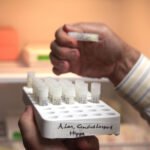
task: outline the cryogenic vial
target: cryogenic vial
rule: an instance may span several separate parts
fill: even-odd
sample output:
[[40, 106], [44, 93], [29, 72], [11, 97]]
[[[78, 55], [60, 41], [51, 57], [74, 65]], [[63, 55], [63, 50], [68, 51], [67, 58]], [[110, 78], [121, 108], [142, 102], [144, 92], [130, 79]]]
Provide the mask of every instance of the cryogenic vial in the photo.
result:
[[75, 95], [75, 86], [72, 84], [68, 85], [67, 85], [64, 87], [63, 88], [64, 102], [67, 104], [73, 104], [74, 103]]
[[73, 32], [69, 32], [68, 35], [74, 38], [79, 41], [86, 41], [95, 42], [99, 42], [99, 35], [98, 34], [90, 33], [85, 33]]
[[59, 82], [57, 81], [58, 82], [54, 82], [56, 83], [52, 85], [50, 90], [51, 94], [51, 103], [54, 105], [60, 105], [61, 104], [62, 96], [62, 88]]
[[80, 103], [84, 103], [82, 104], [87, 103], [88, 89], [88, 84], [86, 83], [82, 83], [84, 84], [80, 84], [80, 86], [77, 86], [76, 89], [76, 100]]
[[37, 88], [38, 92], [38, 97], [39, 105], [43, 106], [48, 105], [48, 87], [46, 86], [42, 86]]
[[27, 87], [32, 87], [33, 78], [35, 78], [35, 73], [33, 72], [28, 72], [27, 75]]
[[91, 92], [92, 102], [97, 103], [99, 102], [101, 91], [101, 84], [99, 83], [94, 82], [92, 83], [91, 84]]

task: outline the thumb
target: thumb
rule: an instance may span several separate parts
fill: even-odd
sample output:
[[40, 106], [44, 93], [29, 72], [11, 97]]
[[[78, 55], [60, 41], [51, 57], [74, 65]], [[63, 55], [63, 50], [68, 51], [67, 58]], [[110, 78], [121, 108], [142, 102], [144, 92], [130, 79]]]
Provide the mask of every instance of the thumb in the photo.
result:
[[31, 147], [33, 148], [35, 144], [37, 147], [38, 139], [39, 141], [38, 136], [39, 138], [38, 132], [36, 128], [35, 122], [34, 121], [34, 117], [33, 110], [31, 106], [27, 106], [26, 110], [24, 112], [21, 116], [18, 123], [22, 136], [24, 145], [27, 149], [30, 149]]
[[94, 136], [86, 136], [88, 137], [83, 137], [79, 138], [71, 139], [64, 140], [64, 143], [68, 149], [75, 150], [99, 150], [100, 146], [99, 148], [99, 143], [98, 139]]
[[76, 144], [80, 150], [99, 150], [99, 143], [98, 139], [94, 136], [88, 136], [90, 137], [85, 137], [77, 139]]

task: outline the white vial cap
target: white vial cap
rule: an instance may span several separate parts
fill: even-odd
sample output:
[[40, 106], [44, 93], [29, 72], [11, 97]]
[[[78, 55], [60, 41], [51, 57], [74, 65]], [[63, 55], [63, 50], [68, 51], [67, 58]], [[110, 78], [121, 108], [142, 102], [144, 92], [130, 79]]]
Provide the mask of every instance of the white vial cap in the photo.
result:
[[68, 32], [68, 35], [74, 38], [79, 41], [84, 41], [95, 42], [99, 42], [99, 35], [98, 34], [90, 33], [86, 33], [72, 32]]
[[76, 93], [76, 100], [80, 103], [87, 103], [88, 89], [88, 85], [89, 84], [85, 83], [83, 84], [78, 87], [77, 86]]
[[62, 95], [62, 88], [58, 83], [56, 86], [55, 84], [52, 88], [51, 86], [51, 95], [54, 97], [61, 97]]
[[57, 81], [55, 84], [54, 83], [52, 87], [51, 85], [50, 92], [51, 92], [50, 95], [52, 104], [57, 105], [61, 104], [62, 94], [62, 88], [59, 82]]
[[72, 86], [72, 81], [66, 79], [63, 79], [59, 80], [59, 82], [62, 88], [62, 99], [65, 100], [67, 98], [65, 98], [68, 91], [69, 90], [68, 87]]
[[75, 85], [79, 85], [80, 87], [80, 85], [86, 83], [82, 80], [78, 80], [80, 79], [76, 80], [75, 81]]
[[39, 91], [38, 95], [39, 93], [39, 97], [48, 97], [48, 87], [46, 86], [41, 86], [43, 87], [38, 87], [38, 93]]
[[51, 85], [56, 83], [57, 81], [53, 78], [48, 77], [50, 78], [45, 78], [44, 81], [45, 84], [49, 86], [51, 86]]
[[64, 99], [65, 103], [69, 104], [73, 104], [74, 103], [75, 95], [75, 86], [72, 84], [68, 85], [70, 86], [65, 86], [63, 89], [64, 94], [63, 92], [64, 95]]
[[39, 105], [43, 106], [48, 105], [48, 87], [46, 86], [43, 87], [43, 86], [39, 87], [38, 88], [38, 96], [39, 100], [38, 98], [39, 104]]
[[59, 81], [62, 87], [63, 86], [68, 86], [72, 84], [72, 81], [66, 79], [63, 79], [59, 80]]
[[[33, 79], [33, 85], [32, 85], [32, 88], [33, 88], [33, 96], [34, 96], [34, 98], [37, 102], [39, 97], [39, 93], [38, 92], [39, 92], [39, 90], [41, 87], [44, 87], [44, 84], [41, 79], [38, 78], [35, 78]], [[45, 85], [46, 86], [46, 85]]]
[[98, 103], [100, 98], [101, 92], [101, 84], [99, 83], [93, 82], [95, 83], [91, 83], [91, 90], [92, 102], [97, 103]]
[[83, 86], [85, 82], [82, 80], [75, 80], [75, 88], [78, 89], [78, 87]]
[[35, 77], [35, 73], [33, 72], [28, 72], [27, 75], [27, 87], [32, 87], [33, 80]]

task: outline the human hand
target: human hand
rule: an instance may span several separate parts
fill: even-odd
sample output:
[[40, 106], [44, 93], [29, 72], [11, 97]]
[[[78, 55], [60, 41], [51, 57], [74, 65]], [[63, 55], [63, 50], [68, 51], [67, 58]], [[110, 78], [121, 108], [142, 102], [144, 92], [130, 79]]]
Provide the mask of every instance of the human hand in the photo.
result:
[[[53, 65], [54, 65], [53, 70], [57, 75], [68, 72], [72, 72], [82, 76], [95, 77], [99, 78], [102, 77], [108, 77], [114, 84], [118, 84], [129, 71], [135, 63], [139, 57], [140, 53], [126, 43], [113, 32], [110, 28], [103, 24], [99, 23], [79, 23], [77, 24], [69, 25], [65, 25], [57, 30], [55, 35], [56, 39], [52, 42], [51, 47], [52, 53], [51, 51], [50, 58]], [[95, 33], [99, 35], [99, 42], [86, 42], [78, 41], [68, 36], [67, 32], [76, 32], [91, 33]]]
[[99, 144], [97, 138], [93, 136], [88, 137], [84, 137], [75, 139], [54, 139], [56, 140], [45, 139], [40, 136], [39, 132], [35, 123], [32, 107], [30, 106], [28, 106], [25, 111], [21, 116], [19, 120], [19, 125], [23, 140], [24, 145], [26, 149], [27, 150], [99, 150]]

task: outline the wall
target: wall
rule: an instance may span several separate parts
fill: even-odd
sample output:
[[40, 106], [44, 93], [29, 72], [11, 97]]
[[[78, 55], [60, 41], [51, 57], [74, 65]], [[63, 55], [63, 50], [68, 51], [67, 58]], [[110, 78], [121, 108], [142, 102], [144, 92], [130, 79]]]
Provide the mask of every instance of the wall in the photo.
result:
[[150, 1], [148, 0], [122, 0], [122, 29], [121, 34], [124, 39], [135, 47], [142, 51], [144, 53], [150, 56], [150, 19]]
[[0, 0], [0, 26], [11, 26], [15, 28], [18, 32], [20, 37], [20, 46], [23, 47], [25, 43], [50, 42], [54, 38], [53, 36], [56, 29], [65, 23], [70, 23], [83, 21], [98, 22], [104, 22], [107, 24], [124, 39], [132, 45], [139, 49], [150, 56], [149, 52], [150, 46], [149, 42], [150, 36], [150, 28], [149, 30], [150, 23], [149, 19], [150, 15], [150, 0], [89, 0], [25, 0]]

